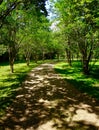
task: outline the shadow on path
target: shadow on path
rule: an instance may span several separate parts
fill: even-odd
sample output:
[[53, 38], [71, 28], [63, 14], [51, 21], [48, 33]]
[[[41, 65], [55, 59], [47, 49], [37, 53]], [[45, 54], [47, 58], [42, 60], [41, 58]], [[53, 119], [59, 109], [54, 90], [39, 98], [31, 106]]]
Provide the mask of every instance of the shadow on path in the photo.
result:
[[53, 69], [54, 64], [44, 64], [40, 66], [31, 71], [25, 81], [22, 85], [17, 91], [17, 95], [13, 103], [12, 104], [6, 111], [7, 114], [0, 120], [0, 130], [99, 130], [99, 106], [98, 101], [95, 100], [83, 93], [81, 93], [75, 88], [63, 79], [60, 75], [55, 73]]

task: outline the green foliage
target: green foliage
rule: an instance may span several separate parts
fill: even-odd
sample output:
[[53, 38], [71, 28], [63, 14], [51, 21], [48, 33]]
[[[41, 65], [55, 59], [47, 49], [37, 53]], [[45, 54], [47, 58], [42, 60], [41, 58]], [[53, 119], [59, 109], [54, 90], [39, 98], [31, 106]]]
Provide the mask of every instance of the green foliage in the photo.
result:
[[60, 22], [59, 23], [59, 27], [61, 34], [61, 43], [65, 42], [64, 43], [64, 46], [66, 50], [68, 62], [71, 58], [71, 55], [78, 55], [80, 52], [82, 59], [83, 63], [82, 65], [83, 71], [85, 74], [89, 74], [89, 62], [90, 62], [92, 58], [99, 57], [97, 53], [97, 46], [99, 46], [99, 32], [97, 24], [98, 23], [99, 11], [99, 2], [94, 0], [80, 0], [82, 1], [76, 0], [71, 1], [65, 0], [60, 0], [56, 1], [56, 11], [59, 12], [59, 16], [58, 17]]
[[[46, 17], [47, 13], [46, 9], [45, 8], [45, 4], [46, 0], [35, 0], [33, 1], [29, 0], [25, 0], [23, 1], [19, 0], [17, 1], [14, 0], [10, 1], [3, 1], [0, 6], [1, 8], [0, 23], [1, 27], [0, 34], [1, 35], [0, 39], [1, 43], [6, 43], [6, 44], [8, 47], [9, 57], [10, 61], [10, 65], [13, 71], [13, 66], [15, 58], [16, 58], [17, 54], [22, 56], [18, 56], [21, 57], [25, 56], [24, 57], [29, 61], [32, 54], [34, 55], [38, 55], [38, 53], [42, 54], [42, 48], [46, 48], [45, 45], [46, 47], [45, 43], [47, 42], [49, 33], [48, 26], [48, 21]], [[5, 6], [5, 10], [4, 8]]]
[[16, 0], [18, 1], [14, 0], [8, 0], [10, 1], [6, 0], [8, 1], [2, 1], [0, 5], [0, 28], [1, 28], [3, 24], [4, 26], [4, 22], [7, 16], [10, 16], [13, 11], [16, 10], [20, 10], [18, 9], [24, 10], [24, 12], [28, 10], [32, 10], [33, 12], [33, 8], [32, 8], [33, 6], [36, 11], [36, 14], [38, 17], [42, 15], [46, 15], [45, 16], [47, 15], [46, 7], [45, 9], [45, 4], [46, 0], [32, 0], [34, 1], [30, 0]]
[[42, 53], [46, 53], [47, 51], [47, 45], [49, 42], [50, 33], [49, 28], [49, 22], [45, 16], [43, 16], [39, 17], [39, 21], [38, 18], [38, 17], [34, 15], [30, 14], [32, 13], [28, 14], [28, 10], [25, 14], [25, 16], [23, 20], [23, 22], [25, 26], [19, 29], [19, 32], [17, 33], [18, 41], [22, 41], [18, 43], [20, 43], [20, 46], [19, 53], [24, 55], [26, 58], [28, 54], [30, 58], [32, 54], [34, 58], [35, 54], [37, 57], [39, 54], [42, 55]]
[[56, 72], [60, 73], [61, 74], [62, 74], [65, 79], [76, 87], [81, 91], [90, 95], [95, 98], [99, 99], [99, 61], [97, 62], [91, 72], [91, 75], [89, 76], [85, 76], [82, 72], [81, 63], [78, 61], [74, 61], [72, 67], [69, 67], [67, 63], [63, 62], [56, 64], [55, 68]]
[[7, 50], [7, 47], [5, 45], [1, 44], [0, 47], [0, 55], [4, 54]]

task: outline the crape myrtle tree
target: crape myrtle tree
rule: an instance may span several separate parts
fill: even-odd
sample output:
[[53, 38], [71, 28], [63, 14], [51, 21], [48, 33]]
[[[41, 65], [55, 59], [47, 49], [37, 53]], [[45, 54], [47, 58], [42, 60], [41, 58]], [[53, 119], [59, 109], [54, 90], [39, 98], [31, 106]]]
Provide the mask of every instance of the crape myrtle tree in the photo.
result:
[[83, 1], [77, 2], [79, 3], [75, 2], [75, 8], [77, 12], [78, 17], [77, 15], [75, 18], [76, 23], [74, 27], [75, 27], [74, 31], [76, 35], [76, 40], [78, 43], [79, 50], [82, 56], [82, 65], [84, 74], [89, 74], [90, 71], [89, 64], [92, 58], [94, 51], [96, 51], [96, 45], [97, 43], [99, 47], [99, 43], [97, 38], [99, 38], [99, 29], [98, 31], [99, 25], [99, 19], [98, 15], [99, 17], [98, 11], [99, 13], [99, 1], [91, 0], [85, 0], [87, 1], [81, 0]]
[[18, 28], [17, 23], [14, 18], [10, 15], [9, 17], [6, 17], [6, 20], [7, 26], [3, 26], [0, 31], [1, 35], [1, 43], [4, 47], [5, 45], [7, 49], [5, 50], [8, 52], [9, 56], [9, 62], [12, 74], [14, 69], [13, 68], [14, 61], [17, 53], [18, 48], [16, 40], [16, 32]]
[[33, 13], [29, 10], [28, 10], [25, 12], [21, 11], [19, 16], [21, 17], [20, 20], [21, 21], [20, 24], [21, 22], [20, 28], [17, 34], [18, 40], [19, 38], [21, 42], [20, 43], [19, 51], [18, 53], [19, 57], [25, 57], [25, 58], [27, 65], [28, 66], [29, 66], [30, 60], [31, 54], [32, 56], [33, 46], [33, 36], [34, 32], [33, 28], [35, 24], [35, 20], [36, 16], [34, 15], [34, 11]]
[[41, 21], [38, 21], [38, 26], [36, 30], [36, 35], [35, 33], [36, 37], [35, 35], [35, 40], [37, 43], [36, 42], [38, 49], [39, 47], [39, 52], [37, 52], [41, 55], [41, 59], [44, 60], [45, 60], [45, 56], [47, 52], [48, 54], [48, 50], [47, 45], [49, 44], [50, 34], [51, 33], [49, 29], [50, 24], [48, 19], [46, 17], [42, 16], [41, 16], [39, 20]]
[[[56, 2], [55, 6], [58, 13], [58, 20], [60, 21], [58, 25], [59, 28], [61, 33], [60, 37], [61, 41], [61, 44], [65, 45], [64, 46], [65, 51], [66, 55], [66, 57], [67, 61], [70, 66], [72, 65], [72, 58], [74, 54], [73, 55], [74, 50], [73, 46], [74, 48], [72, 33], [73, 29], [72, 31], [73, 21], [73, 16], [74, 18], [73, 13], [74, 13], [73, 11], [73, 7], [71, 5], [71, 1], [65, 1], [63, 0], [61, 1]], [[72, 11], [72, 15], [71, 13]]]
[[[69, 48], [70, 44], [71, 46], [71, 41], [72, 39], [72, 43], [75, 44], [74, 47], [77, 46], [79, 52], [80, 52], [82, 59], [82, 66], [84, 74], [88, 75], [90, 71], [89, 64], [92, 58], [94, 53], [97, 54], [97, 47], [99, 47], [99, 1], [97, 0], [74, 0], [70, 1], [66, 0], [58, 0], [56, 3], [56, 8], [58, 12], [59, 15], [58, 15], [62, 25], [63, 26], [66, 39], [69, 42], [66, 42], [68, 47], [67, 49], [70, 51], [74, 48]], [[69, 31], [68, 29], [69, 26]]]
[[51, 49], [49, 50], [53, 50], [51, 51], [55, 53], [53, 54], [55, 54], [57, 59], [60, 60], [61, 56], [62, 58], [65, 57], [65, 53], [64, 44], [61, 44], [65, 42], [62, 42], [65, 40], [63, 39], [62, 39], [60, 30], [57, 29], [56, 31], [52, 32], [52, 39], [51, 37], [52, 41], [51, 43], [53, 44], [51, 45], [50, 46]]
[[19, 52], [22, 56], [23, 54], [26, 60], [27, 64], [28, 66], [29, 64], [29, 63], [31, 56], [37, 63], [37, 59], [38, 59], [40, 55], [43, 60], [44, 56], [43, 56], [46, 52], [47, 46], [46, 46], [48, 42], [49, 37], [48, 26], [48, 20], [43, 16], [39, 17], [39, 20], [37, 19], [38, 17], [36, 16], [31, 16], [31, 13], [30, 16], [32, 17], [29, 17], [30, 21], [27, 21], [25, 18], [24, 26], [25, 24], [25, 28], [24, 29], [20, 29], [20, 33], [17, 35], [24, 37], [20, 34], [24, 34], [25, 31], [24, 39], [23, 37], [23, 39], [21, 43], [20, 42], [20, 47]]
[[[12, 72], [14, 71], [13, 67], [15, 58], [17, 53], [20, 46], [21, 41], [24, 39], [25, 32], [24, 31], [23, 36], [18, 37], [20, 36], [17, 35], [19, 32], [20, 27], [22, 29], [26, 28], [25, 27], [25, 25], [29, 23], [29, 18], [27, 13], [26, 14], [24, 13], [26, 12], [30, 12], [32, 18], [32, 15], [36, 15], [38, 18], [38, 20], [41, 15], [42, 15], [46, 16], [47, 14], [46, 7], [45, 9], [45, 4], [46, 0], [8, 0], [10, 1], [6, 0], [4, 0], [0, 2], [0, 35], [1, 33], [0, 41], [2, 41], [2, 43], [6, 43], [7, 47], [8, 45], [9, 61], [11, 69], [11, 73]], [[27, 23], [23, 22], [24, 17], [28, 19], [25, 21], [27, 21]], [[35, 13], [35, 14], [33, 13], [34, 11]], [[4, 35], [1, 34], [4, 33]], [[27, 17], [26, 16], [24, 15], [27, 15]]]
[[72, 62], [73, 58], [76, 54], [77, 50], [77, 48], [74, 43], [74, 41], [72, 37], [73, 36], [72, 33], [71, 27], [72, 25], [69, 26], [68, 24], [66, 28], [63, 27], [66, 25], [62, 24], [62, 22], [58, 24], [61, 24], [58, 26], [62, 29], [60, 30], [61, 32], [60, 38], [61, 42], [60, 40], [61, 43], [64, 47], [66, 58], [67, 63], [68, 61], [69, 66], [72, 66]]

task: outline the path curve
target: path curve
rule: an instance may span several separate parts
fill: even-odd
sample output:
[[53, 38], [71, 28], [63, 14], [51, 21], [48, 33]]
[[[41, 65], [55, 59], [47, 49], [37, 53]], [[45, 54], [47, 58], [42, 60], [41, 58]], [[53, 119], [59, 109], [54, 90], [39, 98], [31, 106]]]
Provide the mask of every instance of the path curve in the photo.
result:
[[37, 67], [30, 72], [20, 88], [17, 91], [17, 95], [11, 106], [6, 110], [7, 114], [0, 120], [0, 130], [99, 130], [99, 106], [98, 102], [86, 95], [81, 93], [75, 88], [63, 79], [59, 74], [55, 73], [54, 68], [53, 70], [54, 64], [43, 64], [38, 67]]

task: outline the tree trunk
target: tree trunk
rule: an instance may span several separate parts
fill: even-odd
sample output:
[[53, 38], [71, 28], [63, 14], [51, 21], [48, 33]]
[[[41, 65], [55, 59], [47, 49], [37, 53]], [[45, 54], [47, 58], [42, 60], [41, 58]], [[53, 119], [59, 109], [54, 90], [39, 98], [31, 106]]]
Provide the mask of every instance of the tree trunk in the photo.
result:
[[42, 59], [44, 62], [45, 58], [45, 53], [43, 51], [42, 55]]
[[71, 65], [72, 67], [71, 60], [71, 54], [70, 49], [69, 51], [66, 47], [66, 49], [67, 61], [70, 67]]
[[79, 53], [76, 54], [77, 62], [79, 59]]
[[89, 67], [89, 63], [91, 59], [93, 53], [92, 46], [92, 44], [89, 52], [88, 54], [87, 50], [84, 54], [83, 52], [83, 65], [82, 63], [83, 67], [83, 71], [85, 75], [89, 75], [90, 70]]
[[10, 64], [11, 73], [14, 73], [14, 62], [11, 61]]
[[38, 56], [36, 55], [34, 56], [35, 62], [36, 64], [38, 60]]
[[30, 63], [30, 58], [28, 57], [26, 57], [26, 62], [28, 67]]
[[58, 52], [57, 54], [57, 56], [58, 62], [60, 60], [60, 56]]
[[82, 62], [83, 68], [83, 72], [85, 75], [89, 75], [89, 60], [87, 59], [88, 58], [83, 56], [83, 61]]
[[14, 53], [12, 48], [9, 48], [9, 61], [11, 73], [15, 72], [14, 71], [14, 62], [15, 58]]

